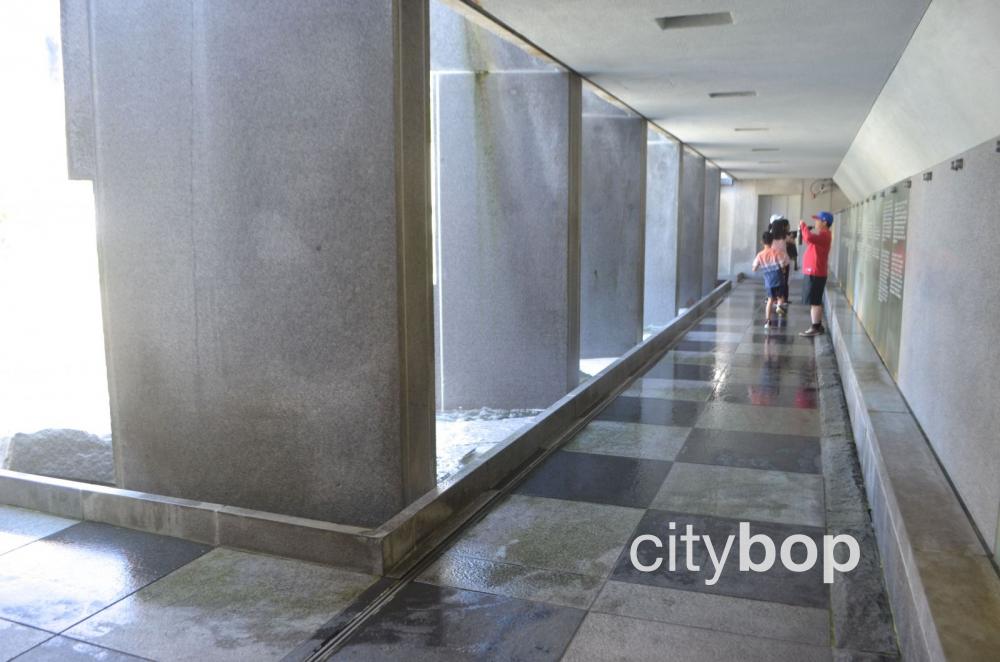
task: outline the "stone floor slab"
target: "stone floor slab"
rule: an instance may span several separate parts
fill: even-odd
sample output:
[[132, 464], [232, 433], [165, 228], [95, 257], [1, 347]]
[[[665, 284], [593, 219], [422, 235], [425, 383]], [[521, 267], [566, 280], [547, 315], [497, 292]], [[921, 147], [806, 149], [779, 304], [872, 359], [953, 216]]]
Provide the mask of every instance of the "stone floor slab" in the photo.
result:
[[509, 497], [461, 536], [451, 548], [461, 555], [488, 560], [501, 561], [538, 568], [603, 577], [608, 575], [643, 514], [641, 509], [527, 496], [514, 494]]
[[640, 398], [619, 396], [598, 415], [597, 420], [607, 420], [672, 426], [691, 427], [698, 418], [704, 404], [698, 402], [666, 400], [655, 398]]
[[740, 660], [744, 662], [811, 662], [828, 661], [832, 658], [830, 649], [789, 642], [733, 634], [697, 628], [666, 624], [592, 612], [586, 618], [563, 659], [567, 662], [649, 661], [668, 659], [672, 662], [717, 662], [721, 660]]
[[758, 432], [742, 432], [693, 428], [688, 434], [684, 445], [675, 457], [678, 461], [697, 464], [704, 464], [816, 474], [821, 473], [821, 458], [822, 454], [820, 440], [815, 437], [782, 434], [778, 435]]
[[650, 503], [662, 484], [670, 468], [670, 462], [599, 454], [565, 452], [561, 450], [551, 455], [516, 488], [516, 494], [580, 501], [635, 508], [646, 508]]
[[691, 429], [686, 427], [680, 427], [594, 420], [563, 447], [565, 451], [590, 453], [659, 460], [671, 461], [682, 447]]
[[215, 662], [278, 659], [344, 608], [374, 580], [372, 576], [317, 564], [222, 548], [218, 548], [67, 631], [68, 636], [129, 653], [165, 660], [211, 660]]
[[818, 437], [821, 433], [819, 415], [815, 409], [800, 409], [784, 407], [758, 407], [751, 405], [732, 404], [721, 402], [709, 402], [705, 406], [693, 427], [726, 430], [775, 434], [783, 434]]
[[26, 544], [62, 530], [77, 523], [77, 520], [69, 519], [30, 510], [0, 504], [0, 555], [4, 554]]
[[337, 660], [404, 660], [411, 662], [450, 660], [516, 660], [546, 662], [560, 659], [586, 612], [580, 610], [496, 595], [414, 582], [408, 585], [385, 607], [362, 627], [332, 659]]
[[0, 617], [54, 632], [59, 632], [208, 552], [210, 547], [179, 539], [89, 522], [84, 522], [64, 529], [45, 538], [21, 547], [0, 557]]
[[824, 609], [791, 606], [777, 603], [618, 582], [608, 581], [590, 610], [597, 612], [674, 624], [824, 646], [830, 643], [829, 612]]
[[741, 384], [727, 380], [720, 382], [710, 397], [709, 401], [718, 401], [733, 404], [745, 404], [759, 406], [779, 406], [806, 409], [816, 409], [818, 404], [818, 390], [814, 385], [797, 386], [790, 388], [784, 387], [779, 384]]
[[787, 357], [814, 357], [814, 348], [808, 344], [800, 344], [788, 343], [783, 335], [782, 340], [773, 339], [766, 337], [759, 342], [741, 342], [735, 350], [736, 354], [748, 354], [765, 356], [769, 355]]
[[53, 636], [53, 633], [45, 631], [0, 619], [0, 660], [9, 660], [43, 642]]
[[699, 365], [675, 363], [671, 361], [661, 362], [653, 366], [644, 376], [653, 378], [704, 381], [710, 382], [719, 379], [724, 372], [724, 367], [716, 365]]
[[17, 658], [18, 662], [139, 662], [148, 658], [134, 656], [83, 642], [62, 636], [57, 636]]
[[714, 391], [714, 384], [710, 382], [648, 378], [642, 378], [635, 381], [622, 395], [628, 397], [655, 398], [670, 400], [688, 400], [698, 402], [706, 402]]
[[661, 510], [691, 513], [748, 520], [823, 527], [825, 523], [823, 499], [823, 479], [820, 475], [698, 464], [675, 463], [651, 506]]
[[426, 583], [496, 594], [583, 609], [589, 608], [600, 590], [603, 580], [597, 577], [528, 567], [515, 564], [476, 559], [451, 552], [446, 552], [417, 578]]
[[[829, 608], [829, 590], [822, 580], [822, 568], [819, 563], [805, 572], [792, 572], [778, 560], [767, 572], [743, 572], [739, 570], [738, 556], [735, 552], [738, 542], [734, 538], [733, 546], [716, 584], [706, 584], [716, 573], [705, 546], [701, 543], [693, 545], [693, 563], [700, 568], [695, 571], [687, 569], [684, 545], [677, 539], [677, 568], [671, 572], [666, 561], [656, 571], [644, 572], [633, 567], [627, 546], [615, 566], [612, 579], [625, 582], [783, 603], [796, 606]], [[629, 539], [629, 545], [638, 536], [648, 534], [658, 536], [665, 542], [671, 534], [680, 536], [690, 524], [695, 535], [709, 535], [717, 553], [721, 552], [729, 535], [737, 536], [740, 520], [696, 515], [650, 509], [645, 515]], [[802, 534], [812, 538], [818, 549], [822, 549], [823, 529], [798, 525], [756, 522], [750, 522], [750, 535], [763, 534], [771, 538], [778, 548], [789, 535]], [[667, 553], [668, 547], [659, 549], [648, 543], [638, 546], [637, 555], [641, 564], [650, 565]], [[801, 545], [797, 545], [792, 555], [793, 561], [800, 562], [806, 557]], [[750, 552], [753, 560], [761, 560], [762, 551], [756, 548]], [[671, 522], [675, 524], [675, 529], [668, 528]]]

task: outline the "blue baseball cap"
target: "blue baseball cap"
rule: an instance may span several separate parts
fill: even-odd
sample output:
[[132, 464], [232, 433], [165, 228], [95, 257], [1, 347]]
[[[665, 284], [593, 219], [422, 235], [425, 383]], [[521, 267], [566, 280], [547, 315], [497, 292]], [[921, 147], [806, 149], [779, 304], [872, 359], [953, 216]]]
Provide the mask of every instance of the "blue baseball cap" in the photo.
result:
[[821, 211], [811, 217], [814, 219], [819, 220], [824, 222], [828, 225], [832, 225], [834, 221], [834, 216], [829, 212], [825, 211]]

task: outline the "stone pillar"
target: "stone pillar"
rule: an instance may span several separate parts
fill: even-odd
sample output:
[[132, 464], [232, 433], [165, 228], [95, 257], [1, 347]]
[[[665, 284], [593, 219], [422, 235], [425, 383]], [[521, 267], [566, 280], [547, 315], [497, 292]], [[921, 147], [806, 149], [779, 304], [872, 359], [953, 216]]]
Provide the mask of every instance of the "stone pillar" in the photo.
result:
[[647, 139], [647, 168], [646, 175], [644, 288], [643, 305], [643, 323], [645, 327], [666, 325], [676, 316], [677, 240], [677, 228], [679, 201], [678, 191], [680, 170], [680, 144], [651, 127]]
[[584, 91], [583, 100], [581, 201], [581, 358], [597, 358], [619, 356], [641, 340], [643, 311], [644, 209], [646, 126], [645, 120], [604, 100], [593, 92]]
[[90, 0], [89, 9], [98, 232], [117, 480], [125, 488], [364, 526], [377, 525], [434, 485], [432, 305], [428, 187], [428, 48], [426, 3], [419, 0], [295, 0], [280, 3], [204, 0], [186, 2]]
[[578, 139], [579, 79], [465, 19], [462, 15], [434, 1], [431, 16], [432, 93], [434, 101], [435, 225], [438, 406], [443, 409], [490, 407], [504, 409], [548, 407], [575, 386], [579, 357], [570, 339], [578, 336], [578, 317], [567, 293], [577, 271], [578, 212], [569, 192], [577, 190], [571, 165], [571, 144]]
[[703, 296], [715, 288], [718, 279], [719, 249], [720, 193], [721, 188], [720, 169], [716, 166], [706, 163], [705, 170], [705, 185], [703, 239], [702, 276], [702, 283], [701, 287]]
[[705, 185], [705, 159], [686, 146], [682, 151], [680, 186], [680, 213], [678, 225], [677, 260], [677, 308], [687, 308], [693, 305], [702, 295], [703, 224], [704, 220]]

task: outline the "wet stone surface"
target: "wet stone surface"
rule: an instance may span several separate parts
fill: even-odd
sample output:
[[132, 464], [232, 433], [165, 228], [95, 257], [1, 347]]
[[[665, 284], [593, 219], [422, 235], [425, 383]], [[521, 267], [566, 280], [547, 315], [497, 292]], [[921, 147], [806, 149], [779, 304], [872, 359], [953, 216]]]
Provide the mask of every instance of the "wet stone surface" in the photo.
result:
[[[897, 650], [861, 476], [835, 362], [825, 339], [804, 339], [794, 335], [809, 324], [806, 308], [792, 305], [785, 326], [763, 332], [759, 322], [763, 297], [759, 284], [747, 281], [596, 418], [485, 512], [479, 514], [406, 583], [288, 559], [195, 544], [171, 538], [0, 507], [0, 658], [210, 660], [300, 659], [353, 621], [357, 625], [333, 659], [384, 660], [554, 660], [663, 659], [665, 650], [680, 660], [896, 660]], [[695, 535], [710, 535], [718, 554], [742, 521], [780, 544], [789, 535], [802, 534], [818, 545], [823, 534], [849, 533], [863, 546], [858, 570], [823, 584], [821, 563], [796, 573], [777, 563], [765, 572], [739, 572], [737, 551], [732, 548], [715, 583], [707, 583], [717, 572], [701, 540], [692, 547], [698, 570], [688, 570], [679, 539], [675, 566], [644, 573], [631, 564], [631, 541], [646, 533], [666, 539], [691, 524]], [[478, 411], [444, 414], [447, 473], [462, 469], [535, 415]], [[637, 551], [641, 563], [669, 550], [645, 543]], [[365, 608], [388, 589], [399, 589], [374, 611]], [[937, 587], [942, 600], [959, 599], [957, 592]], [[792, 550], [793, 561], [805, 553], [801, 544]]]

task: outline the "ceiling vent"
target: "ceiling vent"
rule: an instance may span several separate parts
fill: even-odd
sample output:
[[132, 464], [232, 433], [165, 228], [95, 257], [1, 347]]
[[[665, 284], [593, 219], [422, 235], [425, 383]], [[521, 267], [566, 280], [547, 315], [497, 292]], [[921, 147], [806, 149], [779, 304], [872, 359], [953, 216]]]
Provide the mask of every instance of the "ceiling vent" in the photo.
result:
[[731, 12], [717, 12], [715, 13], [706, 13], [685, 15], [669, 16], [656, 18], [655, 21], [661, 30], [679, 29], [686, 28], [711, 27], [733, 24], [733, 18]]
[[724, 91], [722, 92], [712, 92], [707, 95], [711, 98], [723, 98], [746, 97], [754, 97], [758, 94], [754, 91]]

